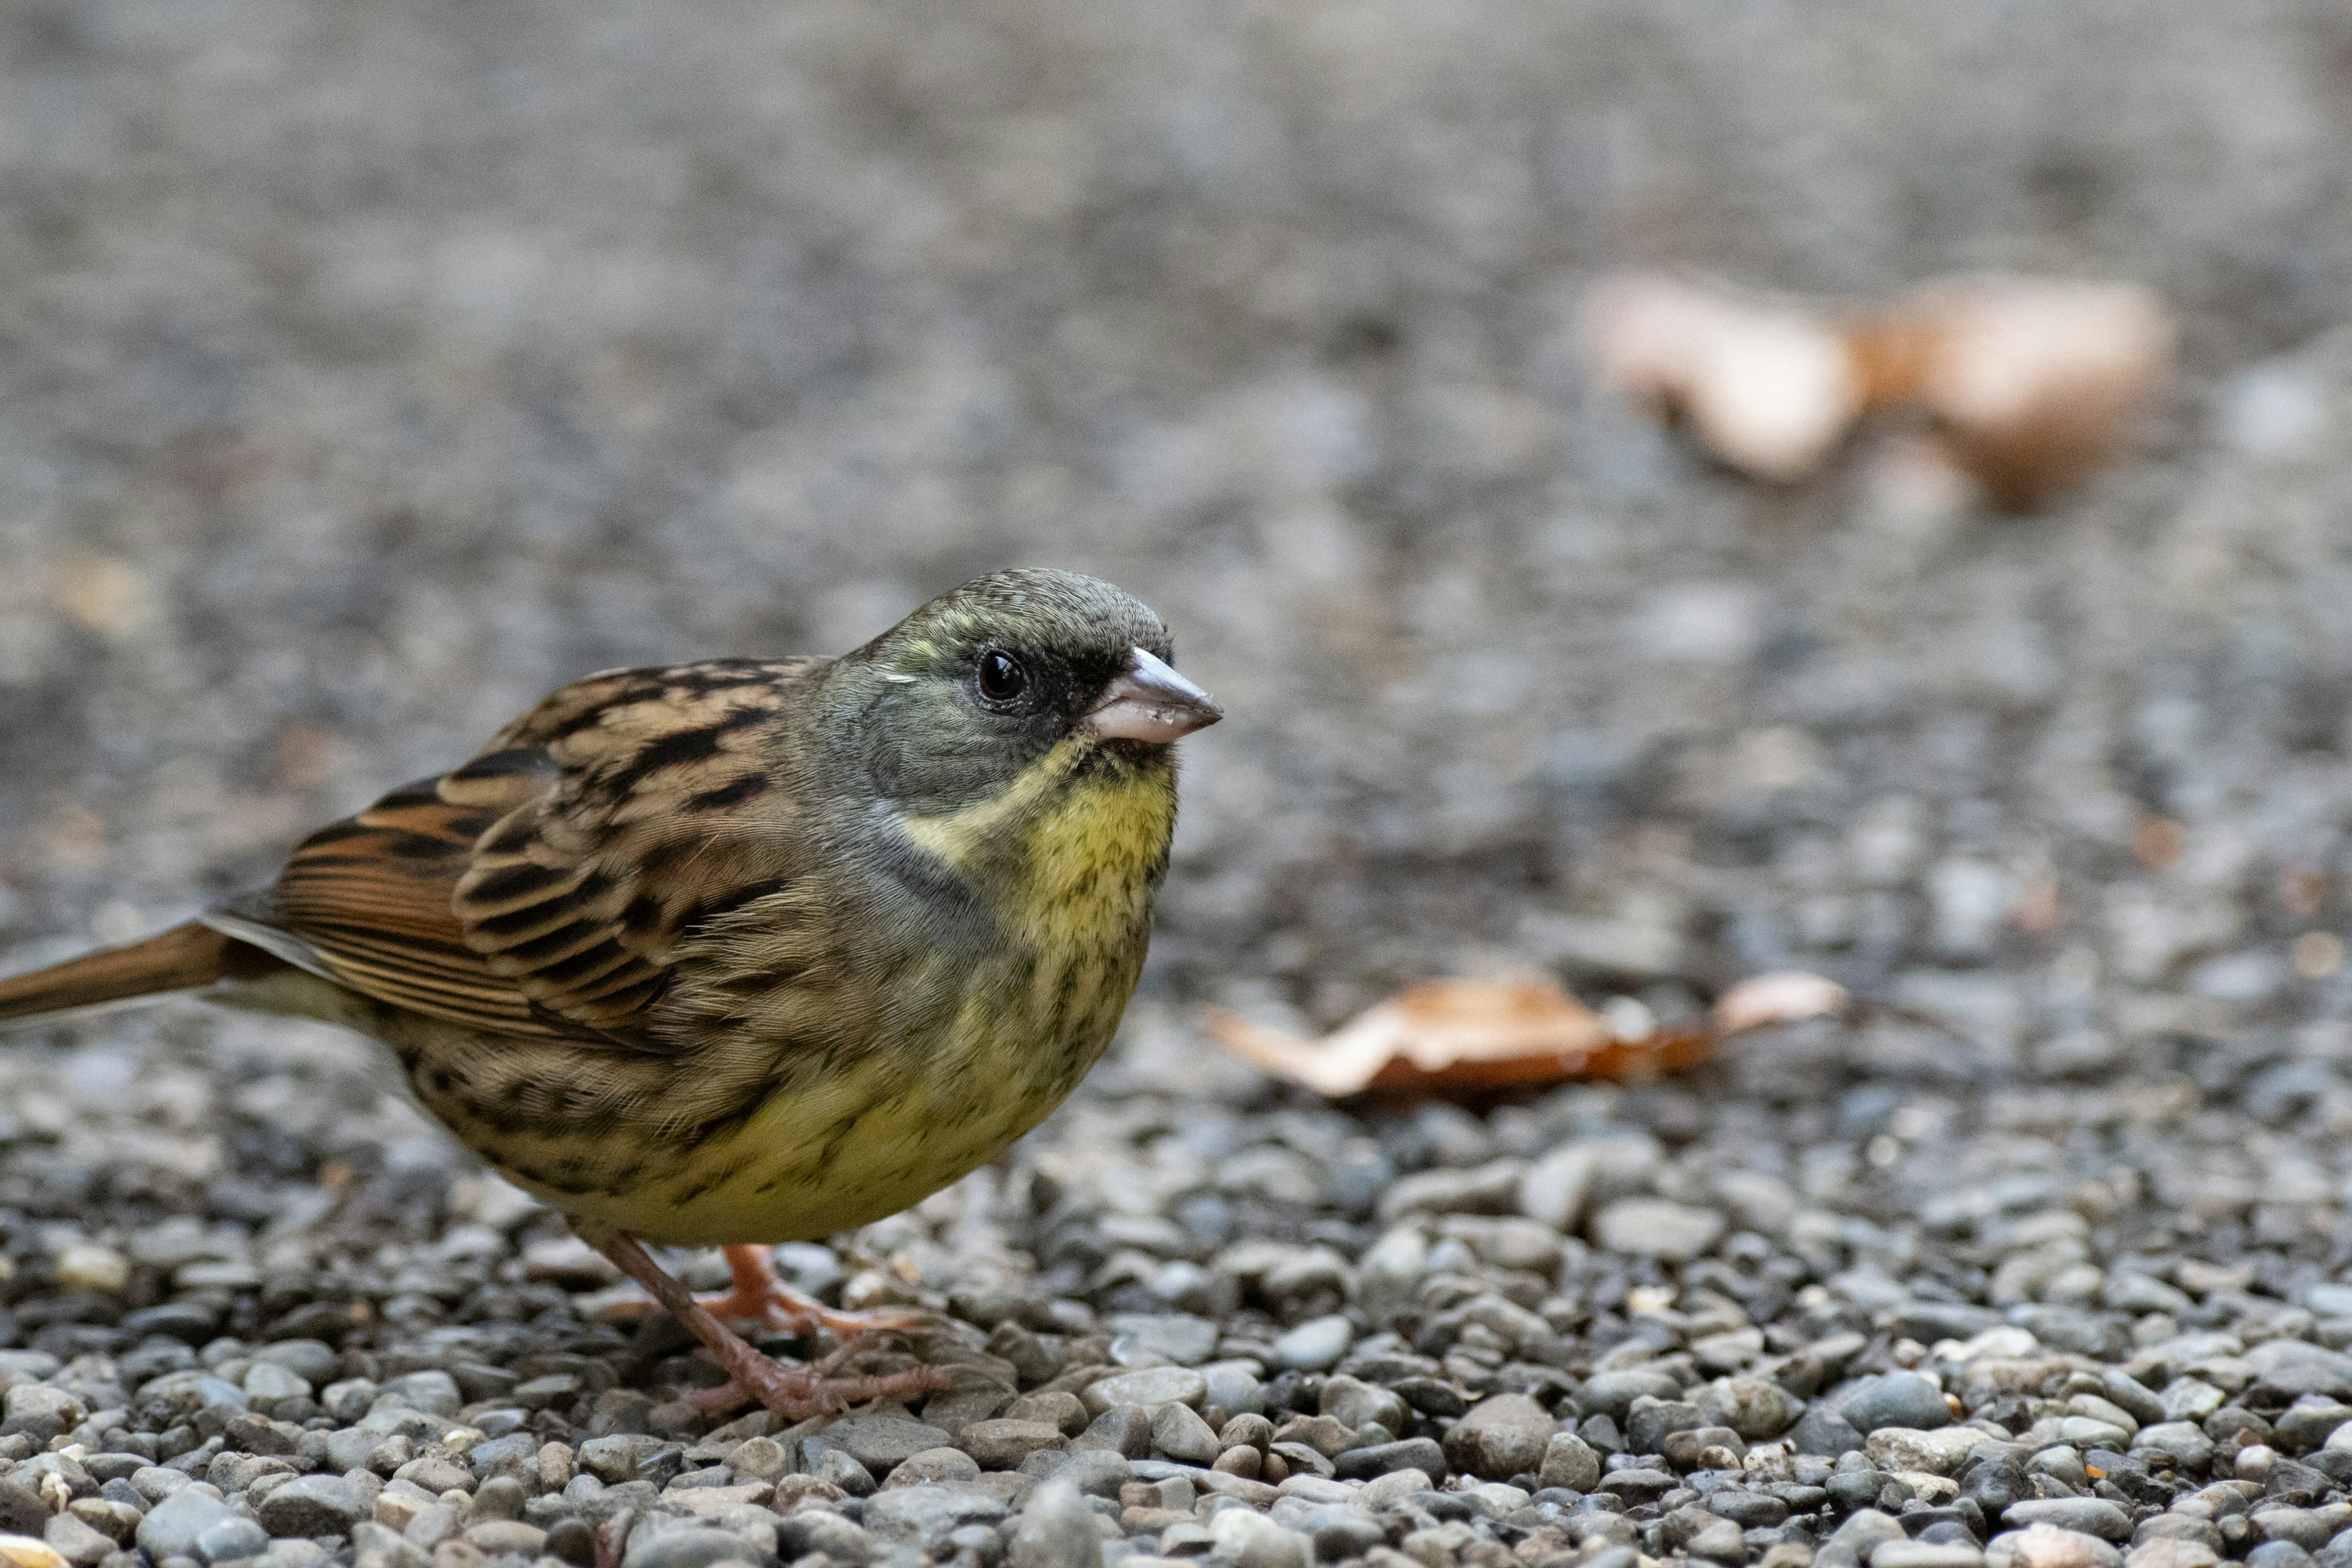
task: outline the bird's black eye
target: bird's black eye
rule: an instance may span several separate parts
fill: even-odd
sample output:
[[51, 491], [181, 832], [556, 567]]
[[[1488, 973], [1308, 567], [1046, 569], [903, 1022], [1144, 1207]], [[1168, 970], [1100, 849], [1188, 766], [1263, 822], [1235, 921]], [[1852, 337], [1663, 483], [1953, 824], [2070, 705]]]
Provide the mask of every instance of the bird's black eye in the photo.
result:
[[982, 654], [977, 664], [977, 684], [982, 696], [992, 703], [1006, 703], [1014, 700], [1027, 689], [1029, 679], [1027, 671], [1016, 658], [1000, 649], [991, 649]]

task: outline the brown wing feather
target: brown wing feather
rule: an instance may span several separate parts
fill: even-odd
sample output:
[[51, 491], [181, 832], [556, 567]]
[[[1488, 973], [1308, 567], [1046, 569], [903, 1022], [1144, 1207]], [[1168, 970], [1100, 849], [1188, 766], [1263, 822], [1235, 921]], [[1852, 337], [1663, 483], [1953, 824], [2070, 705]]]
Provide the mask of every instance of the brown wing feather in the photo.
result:
[[786, 805], [763, 749], [765, 725], [815, 660], [730, 660], [594, 676], [554, 692], [462, 768], [403, 790], [306, 841], [289, 860], [271, 897], [273, 917], [310, 946], [338, 979], [366, 994], [424, 1013], [508, 1034], [599, 1037], [613, 1043], [659, 1047], [649, 1027], [677, 938], [696, 924], [778, 889], [784, 868], [775, 825]]
[[480, 808], [456, 805], [439, 796], [440, 780], [427, 780], [395, 792], [364, 810], [312, 836], [293, 852], [271, 892], [268, 910], [274, 921], [302, 940], [330, 973], [352, 989], [383, 1002], [481, 1027], [537, 1035], [568, 1033], [534, 1013], [527, 998], [469, 948], [451, 902], [451, 891], [468, 863], [472, 843], [496, 818]]

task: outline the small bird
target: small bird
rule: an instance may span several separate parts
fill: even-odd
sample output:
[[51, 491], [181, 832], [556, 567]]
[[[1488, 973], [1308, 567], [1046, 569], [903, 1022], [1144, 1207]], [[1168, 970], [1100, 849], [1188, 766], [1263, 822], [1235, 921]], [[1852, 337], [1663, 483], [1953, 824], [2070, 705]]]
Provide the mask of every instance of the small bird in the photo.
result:
[[[934, 598], [867, 645], [835, 658], [730, 659], [596, 674], [556, 690], [456, 769], [401, 788], [300, 842], [271, 886], [149, 939], [0, 983], [0, 1022], [173, 992], [341, 1024], [389, 1046], [425, 1109], [502, 1174], [543, 1199], [702, 1342], [730, 1381], [694, 1398], [713, 1412], [757, 1400], [793, 1420], [876, 1396], [945, 1386], [935, 1369], [856, 1379], [775, 1363], [729, 1331], [725, 1319], [853, 1334], [909, 1324], [909, 1313], [838, 1313], [781, 1285], [761, 1244], [820, 1237], [895, 1213], [991, 1160], [1067, 1096], [1106, 1047], [1139, 978], [1176, 815], [1175, 740], [1223, 716], [1209, 695], [1172, 668], [1170, 635], [1155, 613], [1112, 584], [1065, 572], [1013, 569]], [[699, 1300], [646, 1254], [644, 1242], [725, 1246], [735, 1289]]]

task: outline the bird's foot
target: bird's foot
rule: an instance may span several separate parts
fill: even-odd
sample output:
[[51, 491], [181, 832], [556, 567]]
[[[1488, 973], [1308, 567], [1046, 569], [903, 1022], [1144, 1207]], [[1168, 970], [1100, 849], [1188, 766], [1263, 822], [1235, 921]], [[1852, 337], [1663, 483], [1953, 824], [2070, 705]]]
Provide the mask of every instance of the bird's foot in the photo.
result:
[[[737, 1245], [721, 1248], [730, 1270], [730, 1289], [723, 1293], [695, 1296], [695, 1304], [724, 1322], [754, 1322], [772, 1330], [800, 1334], [821, 1329], [845, 1340], [867, 1333], [922, 1327], [933, 1321], [929, 1315], [915, 1309], [890, 1308], [849, 1311], [833, 1308], [778, 1279], [772, 1266], [772, 1248], [764, 1245]], [[659, 1300], [615, 1302], [604, 1310], [607, 1318], [647, 1316], [665, 1308]]]
[[[884, 1374], [837, 1377], [833, 1372], [859, 1347], [856, 1336], [817, 1364], [791, 1369], [751, 1347], [680, 1284], [659, 1268], [634, 1238], [616, 1231], [583, 1227], [582, 1234], [643, 1287], [699, 1341], [729, 1379], [722, 1386], [688, 1394], [688, 1400], [707, 1414], [730, 1410], [755, 1401], [794, 1422], [878, 1397], [944, 1391], [952, 1385], [950, 1376], [940, 1368], [922, 1367]], [[728, 1248], [737, 1287], [721, 1304], [740, 1294], [761, 1306], [754, 1317], [814, 1309], [819, 1316], [806, 1319], [817, 1326], [848, 1328], [856, 1335], [926, 1321], [919, 1313], [837, 1313], [774, 1282], [763, 1248]]]
[[947, 1372], [929, 1366], [880, 1375], [832, 1376], [815, 1368], [791, 1368], [763, 1355], [755, 1355], [756, 1364], [732, 1368], [730, 1381], [721, 1386], [692, 1392], [685, 1398], [706, 1415], [720, 1415], [756, 1402], [793, 1423], [877, 1398], [940, 1392], [952, 1385]]

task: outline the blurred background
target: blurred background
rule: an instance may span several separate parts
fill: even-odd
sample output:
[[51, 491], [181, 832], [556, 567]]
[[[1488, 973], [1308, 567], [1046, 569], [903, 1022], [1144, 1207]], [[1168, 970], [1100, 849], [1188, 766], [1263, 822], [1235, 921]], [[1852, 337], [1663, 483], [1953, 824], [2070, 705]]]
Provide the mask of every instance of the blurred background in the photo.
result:
[[[2187, 1031], [2352, 1056], [2342, 943], [2352, 767], [2352, 12], [2336, 0], [2243, 5], [1634, 4], [814, 0], [766, 3], [21, 0], [0, 10], [0, 937], [8, 967], [144, 931], [265, 875], [300, 831], [464, 755], [548, 687], [602, 666], [851, 647], [933, 593], [1008, 563], [1094, 571], [1151, 602], [1232, 719], [1187, 748], [1185, 816], [1146, 1006], [1223, 1001], [1297, 1026], [1328, 1025], [1414, 977], [1529, 963], [1675, 1016], [1759, 969], [1812, 968], [1930, 1026], [1885, 1034], [1926, 1071], [2104, 1075]], [[1596, 277], [1647, 264], [1691, 265], [1765, 288], [1857, 300], [1983, 266], [2147, 283], [2181, 315], [2183, 376], [2146, 439], [2087, 486], [2028, 516], [1992, 512], [1865, 432], [1846, 462], [1792, 487], [1727, 473], [1592, 382], [1575, 320]]]

